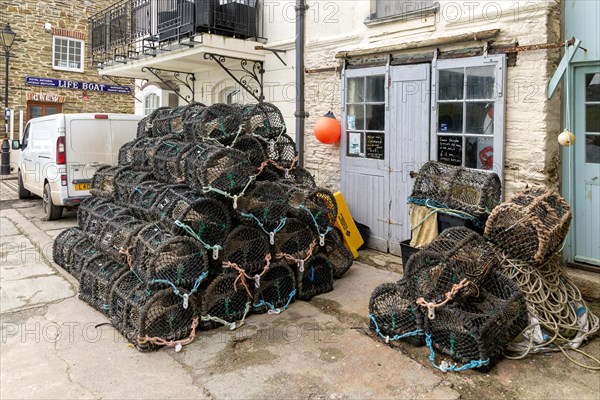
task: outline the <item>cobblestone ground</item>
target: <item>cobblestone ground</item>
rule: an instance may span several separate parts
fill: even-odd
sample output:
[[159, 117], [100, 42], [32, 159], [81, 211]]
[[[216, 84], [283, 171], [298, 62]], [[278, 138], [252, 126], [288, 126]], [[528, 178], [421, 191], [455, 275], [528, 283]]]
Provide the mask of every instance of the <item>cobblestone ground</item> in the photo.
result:
[[[426, 349], [400, 344], [391, 347], [374, 338], [368, 329], [367, 309], [370, 292], [380, 283], [398, 280], [402, 269], [400, 259], [372, 251], [365, 251], [344, 278], [335, 282], [335, 291], [314, 298], [311, 302], [295, 302], [281, 315], [252, 315], [239, 330], [231, 331], [224, 328], [200, 333], [195, 342], [177, 352], [169, 348], [152, 353], [140, 353], [129, 346], [123, 337], [108, 324], [107, 318], [77, 298], [77, 282], [51, 261], [51, 243], [62, 229], [76, 224], [76, 214], [69, 211], [61, 221], [50, 222], [42, 220], [41, 199], [17, 200], [15, 179], [0, 182], [1, 265], [0, 270], [0, 395], [2, 399], [142, 398], [146, 399], [179, 398], [241, 399], [284, 398], [360, 399], [371, 398], [479, 399], [484, 398], [548, 398], [599, 399], [600, 374], [581, 369], [568, 362], [561, 354], [533, 357], [520, 361], [503, 360], [488, 373], [470, 372], [458, 374], [443, 374], [430, 366]], [[585, 349], [598, 356], [600, 341], [595, 340]]]

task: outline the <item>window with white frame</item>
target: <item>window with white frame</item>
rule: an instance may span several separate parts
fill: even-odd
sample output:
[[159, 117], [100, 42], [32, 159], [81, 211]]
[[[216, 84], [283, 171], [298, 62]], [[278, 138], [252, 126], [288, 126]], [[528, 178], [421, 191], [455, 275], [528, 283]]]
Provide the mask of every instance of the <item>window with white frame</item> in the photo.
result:
[[70, 71], [83, 72], [84, 68], [84, 41], [82, 40], [59, 36], [53, 36], [53, 59], [52, 61], [53, 69]]
[[449, 164], [484, 170], [492, 170], [501, 176], [503, 168], [504, 120], [505, 55], [478, 57], [448, 60], [438, 60], [435, 64], [434, 80], [435, 100], [435, 111], [432, 116], [432, 159]]
[[148, 115], [150, 114], [159, 107], [160, 103], [160, 97], [155, 93], [148, 93], [144, 98], [144, 115]]
[[426, 14], [436, 12], [438, 7], [438, 2], [434, 0], [372, 0], [374, 3], [374, 13], [370, 15], [369, 20], [388, 19], [398, 17], [409, 17], [413, 16], [417, 18]]

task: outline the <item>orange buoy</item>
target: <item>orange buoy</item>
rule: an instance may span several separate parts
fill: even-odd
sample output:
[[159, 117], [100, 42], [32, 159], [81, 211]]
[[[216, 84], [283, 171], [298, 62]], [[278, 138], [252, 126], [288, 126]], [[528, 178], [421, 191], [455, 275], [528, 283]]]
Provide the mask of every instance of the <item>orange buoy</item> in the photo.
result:
[[328, 113], [318, 119], [315, 124], [314, 129], [314, 134], [317, 140], [325, 144], [331, 144], [336, 142], [340, 139], [341, 131], [341, 126], [339, 122], [330, 110]]

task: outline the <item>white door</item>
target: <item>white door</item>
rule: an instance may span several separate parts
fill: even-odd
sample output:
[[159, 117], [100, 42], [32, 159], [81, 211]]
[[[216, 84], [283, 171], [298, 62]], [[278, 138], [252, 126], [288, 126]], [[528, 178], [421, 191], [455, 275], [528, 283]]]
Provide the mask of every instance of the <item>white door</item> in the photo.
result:
[[430, 69], [429, 64], [391, 67], [387, 73], [385, 67], [346, 70], [344, 84], [344, 98], [343, 133], [341, 143], [341, 189], [355, 220], [369, 226], [371, 231], [368, 247], [400, 255], [400, 241], [410, 239], [410, 228], [406, 201], [412, 190], [411, 171], [418, 171], [419, 167], [429, 159], [429, 114], [430, 102], [429, 89]]

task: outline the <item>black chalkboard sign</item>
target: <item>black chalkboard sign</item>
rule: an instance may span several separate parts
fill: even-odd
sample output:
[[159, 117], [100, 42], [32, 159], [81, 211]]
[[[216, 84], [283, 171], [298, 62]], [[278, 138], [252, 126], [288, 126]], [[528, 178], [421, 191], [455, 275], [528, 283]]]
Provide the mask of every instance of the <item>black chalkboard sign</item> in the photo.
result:
[[385, 138], [384, 133], [375, 133], [371, 132], [366, 134], [366, 158], [377, 159], [384, 159], [385, 156], [384, 141]]
[[458, 166], [462, 165], [462, 138], [453, 136], [438, 136], [438, 161], [451, 165], [455, 165]]

